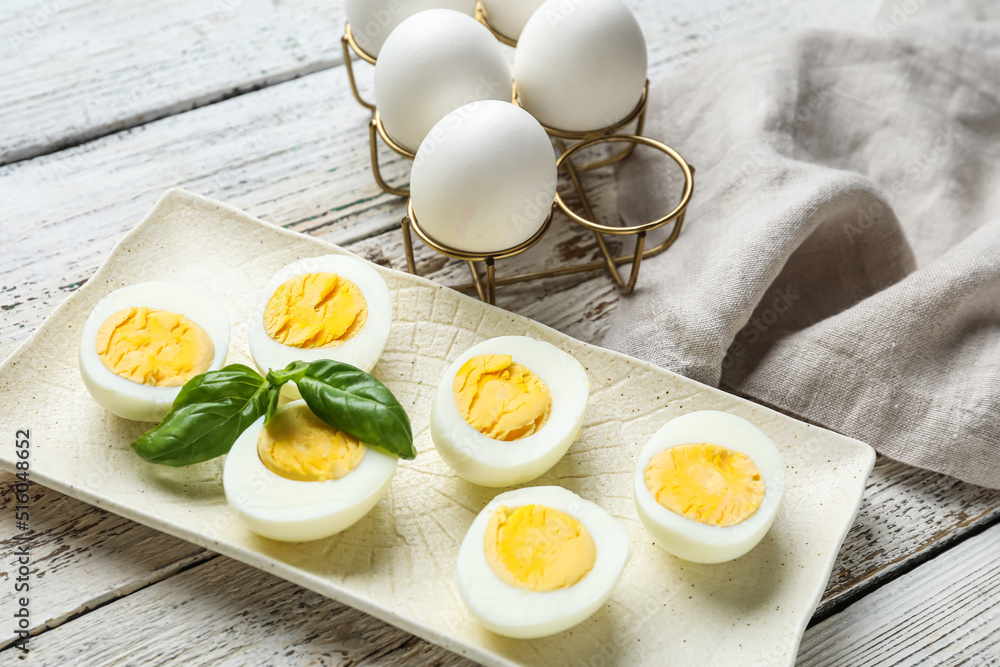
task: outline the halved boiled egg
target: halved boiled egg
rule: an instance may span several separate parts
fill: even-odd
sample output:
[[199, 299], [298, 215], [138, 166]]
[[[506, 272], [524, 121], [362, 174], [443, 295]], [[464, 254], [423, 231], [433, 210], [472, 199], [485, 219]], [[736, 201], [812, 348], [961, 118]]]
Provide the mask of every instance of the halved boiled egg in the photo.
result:
[[223, 367], [229, 346], [230, 322], [225, 309], [218, 300], [196, 289], [169, 282], [155, 281], [126, 286], [107, 295], [94, 307], [83, 328], [79, 354], [81, 376], [89, 392], [104, 408], [123, 418], [140, 421], [160, 421], [169, 411], [183, 384], [198, 374]]
[[341, 532], [358, 521], [376, 505], [388, 489], [399, 458], [379, 448], [368, 445], [320, 420], [301, 399], [286, 404], [277, 410], [270, 424], [265, 427], [263, 417], [254, 422], [237, 439], [226, 458], [223, 474], [223, 483], [227, 500], [234, 506], [249, 529], [262, 536], [281, 541], [306, 541], [320, 539]]
[[[277, 273], [265, 287], [249, 320], [248, 343], [253, 360], [262, 373], [282, 369], [295, 360], [310, 362], [319, 359], [330, 359], [351, 364], [367, 372], [374, 367], [386, 344], [392, 319], [392, 304], [388, 287], [376, 270], [363, 260], [343, 255], [326, 255], [293, 262]], [[294, 398], [298, 397], [294, 382], [285, 384], [286, 393]]]
[[484, 341], [468, 349], [449, 366], [438, 386], [431, 410], [431, 435], [438, 453], [461, 477], [473, 483], [491, 487], [515, 485], [534, 479], [552, 467], [566, 452], [581, 430], [589, 394], [589, 381], [585, 370], [574, 357], [548, 343], [524, 336], [503, 336]]
[[631, 555], [627, 530], [603, 509], [562, 487], [549, 486], [518, 489], [497, 495], [475, 518], [459, 549], [457, 572], [461, 596], [477, 620], [494, 633], [516, 638], [533, 638], [551, 635], [576, 625], [590, 616], [609, 598]]
[[740, 557], [757, 545], [773, 523], [784, 488], [784, 465], [773, 441], [752, 423], [726, 412], [706, 410], [690, 413], [673, 419], [658, 430], [640, 452], [634, 479], [634, 493], [638, 514], [646, 529], [661, 547], [678, 557], [699, 563], [719, 563]]

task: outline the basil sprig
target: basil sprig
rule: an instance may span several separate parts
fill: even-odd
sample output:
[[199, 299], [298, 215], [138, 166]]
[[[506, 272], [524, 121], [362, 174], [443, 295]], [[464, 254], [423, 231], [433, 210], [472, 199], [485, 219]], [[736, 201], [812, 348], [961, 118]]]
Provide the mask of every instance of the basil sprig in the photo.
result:
[[270, 371], [265, 378], [247, 366], [236, 364], [195, 376], [184, 385], [163, 421], [131, 444], [134, 451], [146, 461], [178, 467], [205, 461], [227, 453], [241, 433], [262, 415], [268, 423], [276, 412], [282, 384], [294, 380], [309, 408], [324, 422], [369, 444], [380, 447], [405, 459], [412, 459], [416, 456], [409, 419], [405, 411], [388, 388], [371, 375], [349, 364], [328, 360], [318, 360], [310, 363], [296, 361], [279, 371]]

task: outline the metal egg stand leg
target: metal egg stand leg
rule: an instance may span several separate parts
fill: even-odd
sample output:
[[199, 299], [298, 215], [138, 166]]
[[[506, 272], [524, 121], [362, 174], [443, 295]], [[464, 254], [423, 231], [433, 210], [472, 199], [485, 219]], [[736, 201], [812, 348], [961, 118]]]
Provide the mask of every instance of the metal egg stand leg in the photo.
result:
[[[603, 130], [587, 133], [573, 133], [546, 127], [546, 131], [553, 137], [561, 154], [557, 162], [559, 168], [565, 167], [587, 218], [583, 217], [568, 207], [558, 192], [550, 212], [543, 225], [532, 238], [516, 247], [488, 255], [464, 252], [441, 243], [430, 237], [417, 222], [410, 201], [401, 224], [408, 271], [417, 275], [411, 231], [415, 231], [424, 243], [442, 254], [465, 261], [473, 281], [455, 286], [460, 291], [474, 291], [482, 301], [494, 304], [497, 286], [605, 269], [622, 294], [627, 294], [634, 290], [643, 260], [663, 252], [676, 241], [684, 222], [687, 206], [693, 193], [694, 169], [675, 151], [665, 144], [643, 136], [648, 90], [648, 81], [639, 102], [631, 114], [618, 123]], [[685, 185], [681, 200], [670, 213], [654, 221], [629, 227], [611, 227], [598, 222], [579, 173], [611, 165], [629, 157], [639, 143], [664, 152], [675, 161], [684, 173]], [[546, 232], [554, 213], [557, 209], [577, 225], [592, 231], [602, 258], [597, 260], [501, 277], [496, 277], [495, 261], [519, 254], [536, 244]], [[377, 182], [384, 191], [401, 196], [407, 196], [409, 191], [389, 186], [382, 177], [378, 164], [377, 143], [379, 135], [392, 150], [412, 160], [414, 155], [397, 144], [386, 133], [376, 111], [369, 127], [373, 173]], [[606, 143], [628, 143], [625, 148], [605, 158], [578, 165], [572, 159], [577, 152]], [[631, 253], [616, 256], [611, 251], [605, 235], [635, 237], [635, 246]], [[673, 222], [673, 226], [667, 239], [652, 247], [646, 248], [647, 232]], [[635, 134], [619, 134], [632, 121], [636, 123]], [[619, 266], [631, 264], [628, 279], [623, 278]], [[486, 265], [485, 279], [477, 266], [480, 262]], [[575, 141], [567, 149], [566, 140]]]
[[357, 102], [362, 106], [374, 112], [376, 108], [374, 104], [365, 100], [361, 95], [356, 79], [353, 64], [352, 52], [370, 64], [374, 64], [375, 59], [361, 49], [355, 41], [349, 24], [345, 26], [345, 32], [341, 39], [344, 62], [347, 72], [352, 93]]

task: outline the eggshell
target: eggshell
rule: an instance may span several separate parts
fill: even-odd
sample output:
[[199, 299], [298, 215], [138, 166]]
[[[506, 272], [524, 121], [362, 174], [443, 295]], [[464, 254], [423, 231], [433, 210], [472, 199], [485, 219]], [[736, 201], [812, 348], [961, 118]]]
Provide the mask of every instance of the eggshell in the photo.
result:
[[588, 131], [604, 128], [625, 118], [635, 107], [641, 97], [646, 78], [647, 62], [645, 41], [639, 24], [632, 12], [618, 0], [548, 0], [530, 18], [520, 35], [514, 63], [515, 82], [522, 105], [546, 126], [571, 131]]
[[488, 21], [493, 28], [505, 36], [516, 40], [520, 35], [526, 23], [533, 13], [543, 4], [543, 0], [481, 0]]
[[557, 178], [555, 156], [550, 140], [544, 130], [530, 114], [510, 102], [480, 101], [462, 107], [444, 117], [431, 131], [417, 153], [412, 170], [410, 190], [414, 212], [421, 227], [437, 241], [467, 252], [497, 252], [525, 242], [540, 229], [552, 206]]
[[418, 12], [435, 8], [451, 9], [473, 17], [475, 10], [475, 0], [346, 0], [346, 15], [356, 43], [368, 54], [377, 58], [387, 37], [402, 21]]
[[452, 10], [432, 9], [413, 15], [401, 23], [391, 34], [383, 46], [375, 67], [374, 92], [376, 105], [387, 133], [403, 146], [415, 152], [430, 129], [448, 113], [469, 102], [486, 99], [510, 101], [512, 94], [512, 73], [500, 45], [487, 28], [473, 18]]

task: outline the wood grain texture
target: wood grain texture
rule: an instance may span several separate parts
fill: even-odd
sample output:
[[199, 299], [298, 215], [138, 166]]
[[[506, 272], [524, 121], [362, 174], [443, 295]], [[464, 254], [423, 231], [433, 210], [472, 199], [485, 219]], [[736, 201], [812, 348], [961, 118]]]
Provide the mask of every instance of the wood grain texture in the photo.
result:
[[11, 0], [0, 7], [0, 151], [0, 164], [31, 158], [245, 92], [334, 66], [343, 60], [338, 39], [344, 28], [340, 4], [315, 0], [272, 2], [268, 0], [173, 0]]
[[[0, 357], [6, 356], [63, 298], [89, 276], [117, 240], [168, 186], [179, 185], [231, 202], [271, 221], [342, 243], [378, 262], [401, 269], [403, 263], [396, 225], [402, 209], [398, 200], [379, 194], [368, 173], [365, 113], [350, 102], [341, 67], [148, 124], [49, 156], [0, 169], [0, 194], [7, 207], [0, 235], [8, 252], [1, 267]], [[64, 34], [51, 42], [66, 40], [67, 53], [100, 51], [91, 36], [113, 41], [104, 28], [132, 20], [130, 29], [153, 38], [121, 44], [118, 59], [131, 73], [110, 67], [79, 97], [73, 97], [81, 73], [64, 63], [53, 86], [38, 93], [39, 112], [17, 117], [26, 136], [46, 152], [58, 148], [58, 127], [79, 120], [68, 144], [163, 116], [335, 64], [339, 4], [296, 2], [267, 6], [232, 0], [241, 7], [270, 12], [314, 11], [327, 14], [333, 33], [323, 57], [300, 61], [301, 70], [279, 55], [277, 69], [259, 79], [247, 75], [249, 62], [266, 69], [274, 55], [273, 42], [256, 42], [261, 51], [247, 55], [237, 43], [221, 49], [218, 41], [234, 23], [213, 27], [207, 39], [192, 38], [189, 7], [164, 10], [165, 3], [147, 3], [147, 11], [121, 9], [102, 15], [101, 3], [61, 3], [48, 25]], [[1000, 494], [884, 460], [876, 467], [861, 514], [842, 551], [821, 608], [821, 615], [942, 551], [966, 533], [1000, 518]], [[853, 1], [848, 7], [787, 1], [659, 3], [649, 0], [634, 5], [650, 38], [650, 62], [657, 73], [677, 67], [716, 43], [775, 32], [799, 25], [853, 26], [865, 23], [875, 2]], [[65, 588], [115, 566], [93, 565], [115, 560], [113, 543], [100, 537], [106, 533], [87, 522], [123, 521], [72, 500], [63, 499], [64, 522], [79, 522], [81, 530], [58, 533], [56, 517], [41, 524], [38, 531], [55, 530], [59, 546], [77, 540], [65, 553], [78, 554], [50, 571], [39, 565], [53, 591], [72, 590], [73, 598], [54, 600], [63, 618], [111, 590], [128, 591], [175, 572], [136, 556], [137, 570], [114, 571], [104, 587]], [[501, 304], [587, 341], [599, 340], [618, 297], [606, 278], [587, 281], [571, 277], [545, 289], [519, 288], [501, 292]], [[8, 45], [13, 22], [44, 9], [44, 3], [5, 3], [0, 20], [0, 44]], [[467, 281], [466, 270], [424, 250], [419, 254], [433, 278], [452, 283]], [[584, 256], [594, 251], [582, 235], [563, 232], [550, 238], [562, 258]], [[196, 68], [183, 71], [187, 58], [162, 56], [173, 46], [155, 35], [162, 27], [174, 42], [200, 48]], [[145, 90], [162, 67], [182, 69], [161, 88], [171, 93], [160, 99]], [[27, 70], [51, 47], [34, 40], [17, 57]], [[125, 125], [96, 122], [101, 105], [133, 114]], [[155, 534], [135, 539], [153, 551], [173, 538]], [[404, 164], [390, 157], [386, 170], [405, 181]], [[361, 633], [382, 624], [355, 611]], [[31, 74], [36, 86], [54, 69], [37, 68]], [[211, 18], [219, 8], [202, 2], [196, 10]], [[236, 629], [245, 610], [233, 610], [227, 617]], [[149, 530], [126, 521], [125, 533]], [[302, 30], [288, 19], [285, 32]], [[221, 86], [202, 70], [220, 74]], [[5, 75], [2, 86], [17, 80]], [[178, 107], [176, 95], [189, 100]]]
[[803, 667], [830, 667], [838, 665], [965, 665], [980, 667], [1000, 666], [1000, 611], [995, 603], [1000, 584], [1000, 525], [975, 536], [902, 577], [895, 580], [806, 632], [799, 652], [797, 664]]
[[[341, 0], [212, 0], [8, 0], [0, 8], [0, 164], [31, 158], [280, 82], [333, 67], [342, 59], [339, 41], [346, 18]], [[860, 25], [870, 20], [876, 3], [871, 0], [850, 0], [846, 5], [788, 0], [679, 0], [668, 4], [654, 0], [630, 0], [646, 31], [653, 73], [666, 64], [686, 61], [714, 44], [806, 25]], [[361, 67], [362, 84], [370, 85], [370, 70]]]
[[[176, 666], [199, 665], [230, 666], [257, 665], [369, 665], [373, 666], [436, 665], [443, 667], [467, 667], [474, 663], [339, 603], [238, 562], [218, 556], [206, 564], [181, 573], [96, 610], [33, 640], [25, 665], [147, 665]], [[0, 651], [0, 661], [10, 665], [19, 654], [11, 649]]]
[[[0, 577], [6, 587], [3, 608], [5, 617], [12, 614], [13, 575], [17, 547], [28, 544], [31, 556], [30, 589], [32, 632], [37, 633], [59, 625], [74, 616], [118, 598], [214, 556], [204, 549], [96, 508], [36, 484], [30, 485], [29, 498], [30, 529], [24, 542], [11, 537], [21, 533], [15, 526], [14, 506], [16, 477], [0, 471], [0, 535], [4, 536], [0, 541]], [[9, 645], [16, 639], [12, 623], [0, 627], [0, 649]]]

